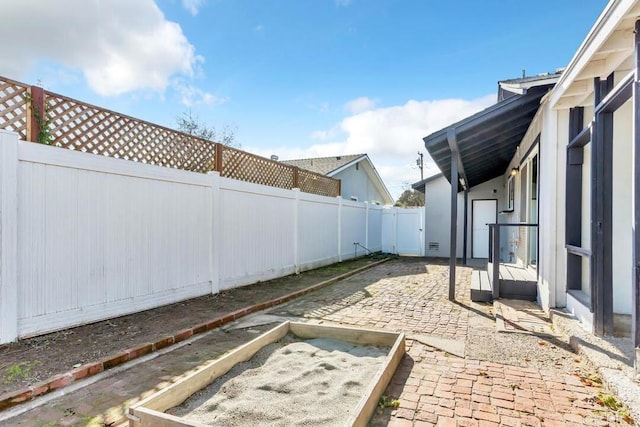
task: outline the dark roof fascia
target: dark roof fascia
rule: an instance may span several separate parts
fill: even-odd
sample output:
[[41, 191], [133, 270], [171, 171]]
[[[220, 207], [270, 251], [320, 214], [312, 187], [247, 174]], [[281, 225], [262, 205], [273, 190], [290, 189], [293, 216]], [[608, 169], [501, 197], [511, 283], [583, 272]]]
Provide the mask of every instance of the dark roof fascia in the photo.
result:
[[[475, 114], [423, 138], [427, 150], [443, 173], [446, 179], [450, 182], [448, 162], [452, 152], [451, 141], [446, 135], [450, 132], [456, 135], [456, 140], [461, 135], [466, 135], [452, 148], [460, 153], [460, 158], [467, 176], [471, 181], [464, 180], [470, 188], [477, 185], [503, 173], [502, 164], [506, 160], [494, 158], [496, 154], [502, 153], [502, 157], [512, 155], [509, 147], [521, 141], [517, 138], [524, 137], [532, 119], [539, 108], [540, 101], [552, 84], [533, 88], [523, 95], [517, 95], [495, 104]], [[483, 136], [478, 139], [478, 134]], [[528, 120], [522, 120], [528, 116]]]
[[539, 91], [532, 89], [525, 95], [518, 95], [510, 97], [464, 119], [423, 138], [426, 148], [433, 145], [447, 141], [447, 132], [450, 128], [454, 128], [458, 134], [467, 131], [471, 128], [480, 124], [485, 121], [489, 121], [498, 117], [509, 107], [516, 108], [527, 103], [531, 97], [539, 95]]
[[443, 177], [443, 174], [444, 173], [440, 172], [436, 174], [426, 178], [411, 185], [414, 190], [424, 192], [425, 185], [441, 177]]

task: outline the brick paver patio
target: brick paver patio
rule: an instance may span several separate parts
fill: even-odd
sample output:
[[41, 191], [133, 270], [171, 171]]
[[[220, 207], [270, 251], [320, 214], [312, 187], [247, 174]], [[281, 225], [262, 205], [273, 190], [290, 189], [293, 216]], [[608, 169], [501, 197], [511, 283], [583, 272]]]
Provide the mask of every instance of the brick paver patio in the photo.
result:
[[[400, 259], [392, 261], [270, 310], [274, 313], [308, 318], [314, 321], [331, 322], [402, 331], [408, 334], [408, 350], [384, 395], [398, 399], [398, 407], [381, 409], [371, 421], [371, 425], [410, 426], [533, 426], [628, 425], [620, 416], [598, 404], [596, 396], [600, 392], [606, 393], [596, 382], [588, 385], [567, 366], [540, 363], [531, 355], [537, 351], [535, 337], [521, 343], [524, 353], [520, 359], [510, 354], [509, 364], [500, 359], [500, 348], [494, 354], [479, 352], [475, 358], [472, 350], [478, 346], [468, 345], [465, 357], [458, 357], [412, 339], [415, 334], [429, 334], [437, 337], [467, 342], [478, 325], [493, 325], [488, 305], [478, 306], [468, 301], [471, 269], [458, 268], [457, 303], [447, 301], [448, 267], [444, 261], [417, 259]], [[121, 408], [161, 386], [159, 379], [168, 382], [200, 363], [202, 352], [210, 345], [218, 355], [224, 351], [224, 345], [213, 338], [222, 332], [215, 331], [211, 338], [204, 338], [183, 349], [159, 356], [151, 362], [138, 365], [32, 410], [6, 425], [43, 425], [74, 424], [64, 422], [64, 410], [75, 422], [98, 416], [95, 420], [106, 423], [117, 419], [117, 414], [105, 416], [105, 408]], [[248, 333], [244, 331], [227, 337], [229, 349]], [[563, 358], [575, 358], [565, 349], [559, 347], [556, 351]], [[493, 334], [492, 330], [484, 328], [484, 334]], [[109, 396], [110, 402], [103, 402], [105, 394]]]
[[[435, 335], [440, 337], [464, 340], [467, 334], [469, 311], [447, 300], [448, 290], [448, 265], [445, 260], [431, 260], [427, 263], [422, 259], [405, 259], [395, 262], [389, 262], [341, 282], [339, 286], [332, 286], [314, 293], [312, 298], [302, 298], [291, 302], [273, 311], [282, 314], [360, 326]], [[471, 269], [465, 269], [458, 275], [457, 300], [468, 298]]]

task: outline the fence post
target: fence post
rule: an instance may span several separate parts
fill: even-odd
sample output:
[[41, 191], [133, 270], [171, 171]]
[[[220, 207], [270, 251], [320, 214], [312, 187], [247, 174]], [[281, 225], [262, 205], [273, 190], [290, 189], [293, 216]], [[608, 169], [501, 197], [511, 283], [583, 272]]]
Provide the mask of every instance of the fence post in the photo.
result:
[[220, 292], [220, 275], [221, 277], [220, 267], [221, 241], [220, 236], [221, 204], [220, 175], [217, 171], [210, 174], [212, 179], [212, 185], [211, 190], [212, 194], [211, 221], [211, 258], [210, 262], [211, 268], [211, 280], [212, 284], [210, 293], [215, 294]]
[[222, 175], [222, 171], [223, 153], [224, 147], [223, 145], [219, 143], [215, 143], [215, 150], [214, 157], [215, 155], [214, 167], [214, 171], [220, 172], [220, 175]]
[[341, 262], [342, 260], [342, 244], [341, 240], [342, 236], [342, 208], [343, 210], [342, 198], [339, 196], [337, 196], [338, 204], [338, 228], [337, 226], [338, 232], [338, 261]]
[[394, 207], [392, 207], [392, 221], [393, 227], [392, 225], [393, 233], [393, 253], [397, 255], [398, 254], [397, 245], [397, 216], [398, 208]]
[[30, 86], [28, 90], [32, 102], [27, 102], [27, 119], [26, 140], [32, 142], [38, 142], [39, 140], [40, 127], [38, 117], [40, 118], [40, 121], [44, 119], [46, 114], [44, 89], [37, 86]]
[[18, 154], [18, 138], [16, 134], [0, 130], [0, 343], [5, 343], [13, 341], [18, 338], [18, 294], [17, 271], [17, 207], [18, 203], [17, 194]]
[[369, 204], [366, 200], [365, 203], [365, 216], [366, 214], [365, 221], [365, 246], [369, 251], [369, 215], [370, 211], [369, 208]]
[[300, 271], [299, 252], [299, 224], [300, 220], [299, 218], [300, 192], [300, 188], [295, 188], [291, 190], [294, 192], [294, 217], [293, 232], [294, 240], [293, 244], [294, 252], [294, 270], [297, 275]]

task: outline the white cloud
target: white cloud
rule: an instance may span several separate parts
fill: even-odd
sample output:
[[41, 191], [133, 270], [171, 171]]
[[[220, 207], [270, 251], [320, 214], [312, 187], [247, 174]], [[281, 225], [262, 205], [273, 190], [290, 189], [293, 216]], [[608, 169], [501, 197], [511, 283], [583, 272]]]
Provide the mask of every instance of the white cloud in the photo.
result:
[[374, 108], [376, 104], [376, 101], [367, 97], [361, 97], [354, 99], [345, 103], [344, 108], [345, 111], [352, 114], [355, 114], [370, 110]]
[[341, 129], [339, 125], [337, 125], [327, 130], [319, 130], [313, 131], [310, 135], [311, 138], [316, 140], [325, 141], [332, 139], [334, 139], [341, 133]]
[[[178, 24], [167, 20], [153, 0], [112, 0], [105, 2], [78, 0], [61, 0], [44, 2], [37, 0], [23, 0], [4, 3], [0, 17], [0, 39], [12, 41], [0, 44], [0, 74], [19, 79], [36, 66], [39, 61], [51, 61], [69, 69], [81, 71], [91, 89], [102, 95], [115, 95], [138, 90], [164, 91], [174, 75], [193, 77], [202, 58], [196, 55], [194, 46], [188, 41]], [[26, 21], [30, 24], [27, 31], [24, 26]]]
[[185, 9], [194, 16], [198, 15], [199, 10], [204, 4], [205, 0], [182, 0], [182, 4]]
[[264, 30], [264, 26], [261, 24], [258, 25], [253, 28], [254, 33], [255, 32], [260, 32]]
[[341, 7], [347, 7], [351, 4], [352, 0], [335, 0], [336, 6]]
[[218, 97], [208, 92], [202, 90], [191, 84], [176, 78], [172, 83], [172, 86], [179, 95], [181, 99], [181, 103], [186, 106], [189, 107], [201, 105], [219, 105], [228, 102], [229, 99], [225, 97]]
[[315, 144], [305, 148], [281, 146], [267, 150], [246, 148], [250, 151], [267, 156], [275, 153], [282, 159], [289, 159], [365, 153], [369, 155], [392, 195], [397, 198], [407, 184], [419, 181], [420, 173], [415, 163], [418, 151], [424, 152], [425, 177], [438, 172], [437, 168], [425, 149], [422, 138], [495, 103], [495, 95], [490, 95], [472, 100], [452, 99], [425, 101], [410, 100], [403, 105], [376, 109], [346, 117], [333, 128], [326, 131], [315, 131], [312, 136], [320, 137], [346, 135], [345, 139]]

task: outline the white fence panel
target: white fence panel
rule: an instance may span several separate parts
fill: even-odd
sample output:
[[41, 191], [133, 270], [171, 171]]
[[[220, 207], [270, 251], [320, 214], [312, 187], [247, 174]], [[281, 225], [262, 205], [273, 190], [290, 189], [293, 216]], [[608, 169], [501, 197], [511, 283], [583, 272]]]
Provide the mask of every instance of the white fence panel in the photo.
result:
[[338, 261], [338, 217], [339, 201], [335, 198], [319, 196], [301, 192], [298, 211], [298, 249], [299, 253], [298, 264], [300, 270], [310, 269]]
[[211, 237], [212, 177], [152, 166], [143, 166], [132, 162], [28, 143], [19, 143], [18, 181], [18, 329], [21, 336], [53, 330], [146, 309], [211, 292], [210, 243]]
[[360, 256], [365, 255], [366, 251], [361, 247], [353, 244], [358, 243], [365, 246], [366, 238], [366, 206], [364, 203], [342, 200], [341, 227], [341, 259], [344, 260]]
[[218, 291], [263, 281], [367, 254], [356, 242], [374, 251], [382, 249], [393, 253], [386, 243], [397, 238], [387, 230], [389, 210], [367, 204], [270, 187], [208, 175], [149, 165], [18, 141], [16, 134], [0, 131], [0, 310], [0, 342], [56, 330], [139, 311]]
[[386, 253], [396, 253], [396, 221], [395, 217], [396, 215], [395, 208], [385, 208], [382, 212], [381, 225], [382, 223], [381, 231], [382, 247], [382, 251]]
[[383, 208], [379, 206], [369, 206], [368, 216], [369, 214], [368, 225], [368, 236], [367, 241], [368, 245], [368, 249], [373, 252], [377, 252], [382, 250], [382, 218]]
[[225, 178], [220, 178], [220, 237], [221, 241], [220, 262], [220, 289], [227, 289], [287, 275], [295, 272], [295, 255], [294, 251], [295, 237], [294, 229], [296, 196], [294, 191], [264, 186]]

